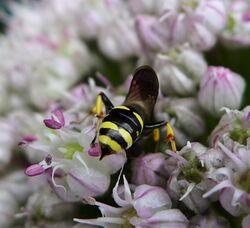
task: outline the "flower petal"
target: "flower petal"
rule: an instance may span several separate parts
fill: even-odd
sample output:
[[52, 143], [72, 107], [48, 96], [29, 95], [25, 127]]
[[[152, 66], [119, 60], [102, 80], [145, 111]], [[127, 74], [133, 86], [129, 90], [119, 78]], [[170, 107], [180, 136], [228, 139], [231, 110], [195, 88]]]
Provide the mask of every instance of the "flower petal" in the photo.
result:
[[47, 127], [53, 129], [60, 129], [62, 127], [61, 123], [58, 122], [53, 119], [46, 119], [43, 121], [46, 126]]
[[60, 110], [62, 109], [57, 108], [51, 112], [53, 113], [51, 114], [55, 115], [53, 116], [52, 117], [53, 120], [55, 117], [56, 121], [57, 121], [62, 125], [60, 126], [65, 126], [65, 119], [62, 111]]

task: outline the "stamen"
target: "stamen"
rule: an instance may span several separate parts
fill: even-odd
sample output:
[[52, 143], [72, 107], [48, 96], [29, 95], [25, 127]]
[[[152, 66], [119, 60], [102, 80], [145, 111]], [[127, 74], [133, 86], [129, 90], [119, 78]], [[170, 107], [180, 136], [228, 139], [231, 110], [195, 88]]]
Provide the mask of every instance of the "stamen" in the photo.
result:
[[180, 201], [181, 201], [189, 195], [195, 186], [195, 183], [190, 183], [188, 187], [186, 192], [185, 193], [179, 200]]
[[76, 152], [75, 155], [76, 158], [79, 162], [80, 160], [81, 165], [82, 163], [83, 165], [84, 166], [86, 170], [88, 175], [90, 175], [90, 172], [88, 167], [84, 160], [82, 159], [80, 154], [78, 153], [80, 152]]
[[233, 205], [231, 206], [239, 206], [240, 204], [239, 199], [240, 201], [240, 198], [244, 192], [245, 191], [238, 190], [240, 189], [235, 189], [231, 204]]
[[225, 154], [233, 161], [240, 170], [245, 170], [247, 168], [245, 164], [233, 153], [225, 146], [220, 142], [218, 142], [218, 145]]
[[218, 191], [222, 190], [224, 188], [228, 187], [232, 187], [232, 183], [228, 180], [226, 180], [222, 181], [222, 182], [218, 184], [210, 190], [204, 194], [203, 195], [202, 197], [205, 198], [209, 197], [209, 196]]
[[113, 197], [115, 201], [118, 205], [122, 207], [127, 206], [128, 206], [131, 204], [129, 203], [125, 200], [124, 200], [120, 197], [118, 193], [118, 189], [119, 183], [123, 169], [123, 166], [118, 177], [118, 179], [116, 183], [114, 188], [113, 189], [112, 194], [113, 192]]
[[52, 182], [55, 187], [62, 188], [66, 194], [66, 188], [62, 185], [56, 184], [55, 180], [54, 176], [55, 178], [55, 174], [56, 170], [61, 168], [65, 166], [63, 165], [58, 165], [54, 167], [52, 173]]
[[125, 176], [124, 174], [123, 177], [124, 187], [125, 193], [124, 191], [125, 200], [128, 202], [132, 202], [132, 197], [129, 185]]

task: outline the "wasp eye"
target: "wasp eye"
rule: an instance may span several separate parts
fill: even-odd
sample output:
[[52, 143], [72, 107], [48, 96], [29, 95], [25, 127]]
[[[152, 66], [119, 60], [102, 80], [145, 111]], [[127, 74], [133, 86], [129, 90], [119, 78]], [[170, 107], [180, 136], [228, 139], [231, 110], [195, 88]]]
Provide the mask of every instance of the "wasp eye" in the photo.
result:
[[102, 158], [113, 153], [113, 152], [109, 146], [105, 144], [100, 144], [101, 149], [101, 153], [100, 160], [102, 160]]

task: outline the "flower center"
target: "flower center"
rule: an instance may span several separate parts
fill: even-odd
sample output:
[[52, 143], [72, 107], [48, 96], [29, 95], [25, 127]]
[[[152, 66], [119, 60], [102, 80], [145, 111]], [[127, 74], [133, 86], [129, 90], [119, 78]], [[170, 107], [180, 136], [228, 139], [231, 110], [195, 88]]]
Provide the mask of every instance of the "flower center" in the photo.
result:
[[247, 138], [249, 138], [250, 136], [250, 123], [248, 119], [247, 119], [244, 121], [240, 119], [236, 119], [238, 120], [235, 120], [234, 125], [235, 126], [234, 128], [230, 133], [230, 138], [235, 141], [243, 145], [247, 145]]
[[238, 183], [240, 188], [245, 191], [249, 193], [250, 193], [250, 169], [248, 170], [241, 175], [239, 180]]
[[198, 4], [197, 0], [191, 0], [187, 1], [182, 1], [181, 6], [184, 8], [189, 7], [187, 8], [196, 9], [198, 5]]
[[84, 149], [80, 144], [76, 143], [70, 143], [66, 145], [65, 144], [64, 150], [65, 148], [64, 153], [64, 158], [67, 159], [72, 160], [74, 153], [78, 151], [79, 152], [83, 152], [83, 148]]
[[206, 170], [201, 164], [197, 157], [194, 155], [190, 153], [187, 154], [183, 156], [187, 161], [188, 159], [188, 164], [182, 168], [182, 172], [188, 181], [196, 183], [200, 183], [201, 182], [203, 178], [203, 174]]
[[232, 32], [233, 28], [234, 29], [236, 22], [235, 24], [235, 20], [231, 14], [230, 16], [229, 14], [226, 28], [229, 32]]
[[126, 211], [122, 214], [122, 218], [126, 221], [125, 222], [122, 226], [122, 228], [133, 228], [133, 227], [130, 223], [130, 219], [133, 217], [137, 216], [137, 215], [136, 211], [132, 208]]

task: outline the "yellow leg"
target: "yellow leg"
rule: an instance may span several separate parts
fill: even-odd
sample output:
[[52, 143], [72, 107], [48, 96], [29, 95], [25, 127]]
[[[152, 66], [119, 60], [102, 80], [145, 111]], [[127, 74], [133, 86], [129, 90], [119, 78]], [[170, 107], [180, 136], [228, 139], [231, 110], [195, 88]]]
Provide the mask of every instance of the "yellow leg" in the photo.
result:
[[103, 103], [101, 95], [99, 94], [97, 97], [95, 106], [91, 109], [91, 114], [94, 115], [98, 118], [96, 124], [96, 131], [94, 139], [92, 140], [91, 145], [93, 145], [94, 144], [98, 134], [100, 123], [101, 125], [101, 121], [104, 116], [104, 112], [103, 111], [104, 107], [104, 103]]
[[166, 138], [167, 142], [170, 142], [172, 150], [175, 152], [176, 152], [176, 148], [175, 137], [174, 132], [170, 124], [168, 123], [166, 124], [167, 132]]
[[99, 118], [103, 118], [104, 112], [103, 114], [104, 103], [103, 103], [101, 95], [99, 94], [97, 97], [95, 106], [91, 109], [91, 114], [97, 116]]
[[[170, 143], [171, 147], [171, 148], [175, 153], [176, 151], [176, 146], [174, 132], [170, 124], [168, 122], [166, 125], [167, 132], [166, 133], [166, 139], [167, 143]], [[160, 139], [160, 132], [159, 128], [155, 128], [153, 131], [153, 139], [156, 146], [156, 151], [158, 148], [158, 147]]]
[[153, 131], [153, 138], [155, 145], [155, 152], [157, 152], [159, 148], [160, 135], [160, 131], [159, 128], [155, 128]]

